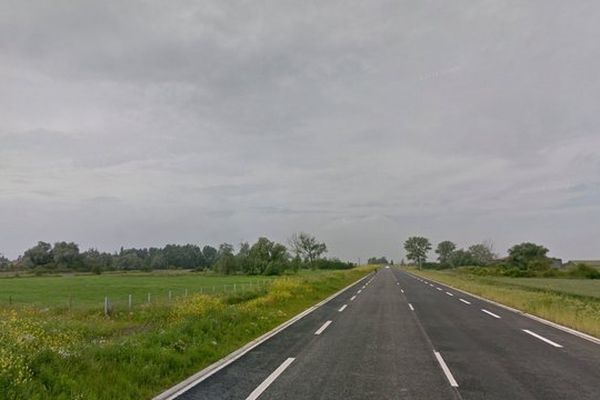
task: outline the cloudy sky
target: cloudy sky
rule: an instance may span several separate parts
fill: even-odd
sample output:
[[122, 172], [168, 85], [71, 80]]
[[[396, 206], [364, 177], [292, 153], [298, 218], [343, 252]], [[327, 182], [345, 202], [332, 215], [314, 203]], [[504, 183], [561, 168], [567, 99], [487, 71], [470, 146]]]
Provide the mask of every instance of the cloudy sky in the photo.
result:
[[38, 241], [68, 240], [110, 251], [126, 246], [252, 241], [262, 234], [283, 242], [293, 231], [308, 231], [329, 244], [330, 254], [355, 261], [375, 255], [402, 258], [401, 242], [411, 234], [425, 235], [435, 242], [449, 238], [461, 246], [492, 239], [499, 254], [520, 241], [540, 242], [564, 259], [600, 258], [600, 11], [600, 3], [594, 0], [568, 2], [556, 0], [232, 1], [48, 1], [2, 0], [0, 10], [0, 251], [12, 258]]

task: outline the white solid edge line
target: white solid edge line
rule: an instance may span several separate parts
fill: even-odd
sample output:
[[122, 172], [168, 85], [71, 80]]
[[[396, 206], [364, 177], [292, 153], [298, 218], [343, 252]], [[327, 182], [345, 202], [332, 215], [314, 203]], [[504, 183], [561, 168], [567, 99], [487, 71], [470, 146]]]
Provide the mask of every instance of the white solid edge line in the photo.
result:
[[295, 359], [296, 358], [288, 358], [256, 388], [245, 400], [254, 400], [258, 399], [261, 395], [277, 378], [280, 375], [284, 372]]
[[442, 357], [440, 353], [434, 350], [434, 354], [443, 371], [451, 386], [455, 388], [459, 386], [445, 362]]
[[481, 309], [481, 311], [495, 318], [499, 319], [501, 318], [500, 316], [489, 311], [485, 309]]
[[448, 292], [445, 293], [450, 296], [454, 296], [452, 293]]
[[345, 304], [337, 311], [341, 312], [343, 311], [347, 308], [347, 304]]
[[470, 305], [472, 303], [464, 299], [460, 298], [459, 299], [460, 301], [466, 304]]
[[412, 304], [408, 303], [408, 305], [411, 311], [414, 311], [414, 306], [413, 308]]
[[354, 301], [356, 299], [356, 295], [355, 295], [351, 297], [350, 300], [350, 301]]
[[151, 400], [172, 400], [181, 395], [227, 366], [231, 364], [261, 344], [282, 331], [304, 317], [365, 279], [370, 275], [368, 274], [316, 304], [312, 306], [259, 337], [205, 368], [193, 375], [156, 396]]
[[[455, 287], [445, 283], [445, 285], [455, 290], [470, 296], [497, 306], [505, 309], [530, 319], [570, 334], [593, 343], [600, 345], [600, 339], [593, 336], [562, 325], [523, 311], [489, 299]], [[405, 271], [401, 271], [416, 279], [416, 275]], [[437, 283], [441, 284], [443, 283], [433, 280]]]
[[527, 329], [521, 329], [526, 333], [527, 333], [532, 336], [549, 344], [555, 347], [559, 348], [563, 348], [563, 346], [546, 338]]
[[332, 322], [331, 320], [327, 321], [313, 334], [317, 335], [320, 335]]

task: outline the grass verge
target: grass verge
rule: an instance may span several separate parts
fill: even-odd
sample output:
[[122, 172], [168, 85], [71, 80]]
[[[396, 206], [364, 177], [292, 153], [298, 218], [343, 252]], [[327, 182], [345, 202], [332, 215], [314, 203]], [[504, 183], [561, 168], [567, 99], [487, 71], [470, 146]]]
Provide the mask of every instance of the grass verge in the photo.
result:
[[117, 313], [110, 319], [95, 311], [67, 312], [63, 310], [45, 311], [29, 307], [0, 309], [0, 393], [3, 399], [17, 400], [24, 399], [138, 399], [149, 398], [219, 359], [331, 294], [372, 271], [367, 267], [343, 271], [322, 272], [277, 278], [269, 285], [251, 292], [212, 295], [198, 294], [179, 299], [170, 305], [158, 304], [145, 306], [135, 313]]
[[491, 278], [449, 271], [436, 271], [411, 269], [410, 272], [454, 287], [503, 304], [600, 338], [600, 299], [595, 296], [588, 296], [581, 293], [587, 293], [588, 287], [579, 290], [575, 289], [576, 281], [565, 282], [566, 287], [559, 282], [551, 282], [544, 286], [539, 278], [529, 285], [524, 279], [506, 278]]

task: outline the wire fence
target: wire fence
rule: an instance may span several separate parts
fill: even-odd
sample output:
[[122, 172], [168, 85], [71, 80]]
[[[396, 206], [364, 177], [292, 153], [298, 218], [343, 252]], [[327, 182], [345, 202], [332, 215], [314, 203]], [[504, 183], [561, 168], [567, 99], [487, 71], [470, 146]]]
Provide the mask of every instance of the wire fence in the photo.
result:
[[10, 307], [32, 306], [46, 311], [55, 310], [102, 310], [104, 314], [109, 315], [117, 311], [127, 311], [131, 312], [138, 308], [153, 305], [167, 305], [172, 302], [194, 295], [204, 295], [215, 296], [263, 290], [267, 288], [271, 280], [257, 280], [249, 282], [243, 282], [185, 288], [162, 289], [154, 288], [150, 289], [134, 288], [130, 290], [122, 289], [117, 293], [109, 288], [103, 293], [97, 292], [79, 296], [68, 294], [47, 295], [45, 301], [28, 299], [27, 293], [16, 295], [12, 294], [0, 297], [0, 304], [2, 303], [1, 298], [5, 299], [4, 304]]

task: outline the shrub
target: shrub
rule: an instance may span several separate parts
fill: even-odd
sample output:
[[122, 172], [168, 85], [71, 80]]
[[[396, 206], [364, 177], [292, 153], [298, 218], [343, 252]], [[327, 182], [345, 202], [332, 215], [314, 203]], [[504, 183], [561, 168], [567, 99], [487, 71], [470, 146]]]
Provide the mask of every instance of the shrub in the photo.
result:
[[574, 266], [574, 267], [567, 271], [567, 274], [572, 277], [584, 278], [591, 279], [600, 279], [600, 271], [592, 267], [581, 263]]

